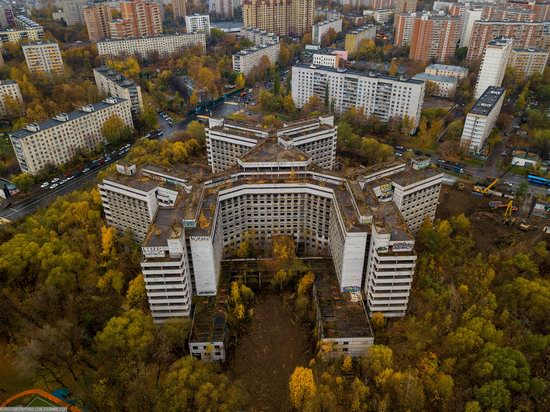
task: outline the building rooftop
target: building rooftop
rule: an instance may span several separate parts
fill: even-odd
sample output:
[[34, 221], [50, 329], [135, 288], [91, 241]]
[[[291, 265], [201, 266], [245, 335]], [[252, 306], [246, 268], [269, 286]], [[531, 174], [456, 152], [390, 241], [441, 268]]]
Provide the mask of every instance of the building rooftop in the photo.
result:
[[[318, 306], [321, 330], [319, 332], [321, 339], [330, 339], [360, 337], [373, 337], [373, 333], [371, 327], [360, 292], [341, 292], [335, 273], [316, 272], [315, 286], [316, 302]], [[335, 266], [326, 264], [327, 272]]]
[[428, 66], [427, 65], [426, 69], [434, 69], [439, 70], [454, 71], [463, 73], [467, 73], [468, 69], [463, 67], [454, 65], [436, 64], [432, 64]]
[[456, 77], [445, 76], [426, 74], [428, 73], [419, 73], [415, 75], [414, 74], [413, 79], [428, 81], [451, 83], [455, 85], [457, 84], [458, 80]]
[[227, 332], [227, 323], [226, 310], [227, 298], [229, 294], [228, 290], [230, 286], [228, 279], [220, 278], [217, 294], [216, 296], [200, 297], [196, 297], [195, 308], [193, 318], [193, 324], [189, 342], [205, 343], [224, 342]]
[[300, 163], [308, 162], [311, 158], [311, 156], [304, 152], [292, 146], [285, 148], [273, 138], [269, 138], [259, 144], [239, 159], [240, 162], [245, 163], [251, 163], [264, 162], [268, 163], [279, 162], [302, 162]]
[[469, 113], [480, 115], [488, 115], [493, 109], [498, 102], [503, 96], [505, 92], [505, 88], [501, 87], [489, 86], [476, 102], [472, 109], [471, 109]]
[[313, 25], [318, 27], [326, 25], [339, 21], [343, 21], [342, 17], [336, 17], [338, 18], [333, 18], [326, 20], [324, 20], [315, 24]]
[[519, 53], [541, 53], [548, 54], [548, 51], [541, 48], [537, 48], [535, 47], [533, 48], [514, 48], [513, 51]]
[[361, 27], [357, 28], [352, 31], [346, 34], [358, 34], [371, 29], [375, 27], [376, 26], [372, 24], [368, 24]]
[[278, 42], [273, 41], [265, 44], [259, 45], [254, 46], [246, 49], [241, 50], [235, 53], [233, 56], [249, 55], [250, 54], [260, 52], [268, 48], [278, 45]]
[[13, 80], [9, 79], [5, 79], [7, 80], [0, 80], [0, 85], [6, 85], [17, 84], [17, 82]]
[[540, 159], [538, 155], [536, 153], [530, 152], [523, 150], [514, 150], [512, 154], [514, 158], [519, 158], [538, 162]]
[[496, 46], [500, 47], [502, 46], [506, 46], [511, 43], [512, 43], [513, 39], [510, 38], [498, 37], [494, 39], [489, 41], [487, 45], [488, 46]]
[[166, 34], [162, 33], [155, 35], [149, 36], [127, 37], [119, 39], [106, 38], [97, 43], [103, 43], [110, 42], [112, 43], [117, 42], [121, 42], [131, 40], [145, 40], [150, 39], [163, 38], [193, 36], [205, 36], [205, 33], [199, 32], [195, 32], [191, 33], [182, 33]]
[[58, 46], [58, 44], [57, 43], [53, 41], [40, 40], [38, 41], [30, 42], [22, 45], [23, 50], [25, 48], [36, 46], [44, 46], [53, 45]]
[[54, 118], [52, 118], [37, 124], [31, 124], [22, 129], [10, 133], [10, 137], [15, 138], [23, 138], [31, 136], [44, 130], [58, 126], [69, 121], [72, 121], [89, 115], [92, 113], [107, 109], [115, 104], [119, 104], [127, 100], [113, 97], [109, 97], [103, 101], [97, 103], [84, 106], [79, 110], [68, 113], [60, 113]]
[[378, 73], [368, 72], [363, 72], [349, 69], [339, 68], [334, 68], [327, 66], [321, 66], [302, 64], [297, 64], [293, 67], [305, 68], [309, 68], [314, 69], [320, 71], [324, 71], [336, 73], [340, 73], [350, 75], [355, 75], [363, 77], [367, 77], [377, 79], [387, 80], [405, 83], [418, 84], [423, 84], [423, 81], [410, 78], [399, 77], [395, 76], [391, 76]]
[[118, 72], [106, 66], [102, 66], [92, 69], [106, 77], [111, 81], [115, 83], [120, 87], [129, 88], [137, 86], [134, 81], [127, 78], [123, 76]]

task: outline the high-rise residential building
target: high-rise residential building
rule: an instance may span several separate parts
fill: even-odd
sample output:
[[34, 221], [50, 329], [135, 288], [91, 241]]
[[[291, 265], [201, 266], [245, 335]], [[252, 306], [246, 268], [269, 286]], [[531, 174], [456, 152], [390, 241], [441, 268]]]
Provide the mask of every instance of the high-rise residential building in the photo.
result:
[[469, 64], [479, 61], [482, 57], [488, 42], [499, 37], [513, 38], [513, 47], [520, 48], [540, 47], [544, 39], [544, 32], [546, 24], [541, 22], [525, 22], [503, 21], [485, 21], [481, 20], [474, 23], [466, 60]]
[[132, 113], [135, 116], [139, 115], [143, 110], [143, 102], [140, 85], [136, 85], [134, 81], [126, 78], [111, 68], [104, 66], [93, 69], [95, 82], [99, 92], [109, 96], [111, 96], [130, 101]]
[[234, 167], [240, 157], [267, 139], [271, 138], [275, 139], [282, 145], [286, 147], [292, 146], [301, 150], [310, 156], [309, 160], [304, 159], [304, 164], [311, 161], [318, 166], [327, 169], [333, 169], [336, 164], [336, 150], [337, 128], [334, 124], [334, 116], [326, 116], [317, 118], [286, 123], [280, 128], [265, 129], [265, 128], [227, 119], [215, 119], [211, 118], [206, 133], [206, 141], [208, 158], [213, 174]]
[[158, 3], [141, 0], [133, 0], [131, 1], [123, 1], [119, 3], [120, 7], [122, 20], [127, 20], [131, 22], [133, 36], [151, 36], [163, 33], [162, 22], [161, 7]]
[[185, 22], [187, 33], [203, 32], [209, 34], [211, 29], [210, 22], [210, 16], [206, 14], [204, 15], [197, 14], [193, 14], [193, 15], [185, 17]]
[[110, 39], [116, 40], [128, 38], [135, 37], [134, 29], [132, 21], [128, 19], [114, 19], [109, 24], [109, 30], [111, 34]]
[[234, 9], [238, 4], [234, 4], [232, 0], [210, 0], [209, 3], [210, 7], [209, 9], [210, 13], [214, 15], [219, 19], [233, 19], [234, 15]]
[[484, 10], [480, 7], [477, 7], [474, 5], [471, 7], [466, 8], [462, 20], [462, 24], [460, 42], [460, 47], [468, 47], [472, 36], [472, 31], [475, 21], [481, 20], [482, 10]]
[[376, 36], [376, 26], [372, 25], [366, 25], [354, 30], [347, 33], [345, 37], [345, 50], [351, 54], [356, 53], [360, 44], [363, 40], [374, 40]]
[[279, 42], [279, 37], [272, 33], [268, 33], [267, 31], [249, 27], [250, 28], [241, 28], [240, 32], [240, 36], [249, 40], [256, 45], [262, 45], [272, 43]]
[[514, 68], [516, 76], [521, 79], [528, 77], [534, 74], [543, 74], [548, 60], [549, 51], [538, 48], [529, 48], [527, 49], [513, 49], [512, 52], [509, 65]]
[[440, 64], [433, 64], [426, 66], [425, 73], [432, 75], [439, 76], [454, 77], [459, 79], [465, 78], [468, 74], [468, 69], [460, 66]]
[[2, 46], [8, 43], [19, 43], [22, 41], [36, 41], [44, 39], [44, 30], [42, 26], [23, 16], [18, 16], [16, 19], [19, 23], [15, 29], [8, 28], [0, 30], [0, 41]]
[[98, 147], [105, 140], [101, 129], [106, 120], [116, 114], [128, 127], [133, 127], [130, 105], [130, 101], [111, 97], [102, 102], [85, 106], [79, 110], [69, 113], [61, 113], [53, 118], [38, 124], [30, 124], [19, 130], [9, 134], [13, 148], [22, 171], [28, 173], [37, 174], [45, 167], [50, 164], [59, 166], [71, 160], [82, 150], [92, 150]]
[[394, 45], [401, 47], [409, 45], [411, 41], [415, 21], [417, 16], [416, 12], [411, 13], [396, 13], [394, 20]]
[[172, 0], [172, 7], [173, 11], [174, 19], [184, 19], [187, 14], [187, 0]]
[[335, 113], [342, 113], [353, 107], [362, 108], [366, 116], [375, 116], [384, 122], [388, 122], [391, 118], [406, 119], [412, 123], [411, 132], [415, 132], [420, 120], [420, 114], [424, 98], [425, 88], [425, 82], [412, 79], [402, 79], [398, 77], [354, 71], [340, 68], [320, 67], [300, 64], [292, 67], [292, 96], [296, 107], [300, 108], [304, 106], [312, 96], [317, 96], [321, 101], [325, 101], [328, 94], [328, 105], [334, 108]]
[[0, 80], [0, 117], [5, 119], [10, 117], [14, 115], [14, 113], [10, 113], [7, 103], [9, 99], [16, 103], [22, 108], [23, 104], [23, 100], [19, 86], [17, 82], [12, 80]]
[[97, 43], [98, 53], [101, 56], [105, 55], [112, 56], [127, 56], [136, 55], [144, 59], [148, 58], [154, 54], [165, 56], [175, 53], [179, 53], [185, 49], [197, 46], [204, 52], [206, 49], [206, 35], [203, 33], [185, 33], [187, 34], [167, 35], [153, 36], [147, 37], [104, 40]]
[[342, 27], [343, 19], [341, 18], [330, 20], [325, 20], [321, 22], [315, 23], [312, 27], [312, 44], [317, 45], [321, 45], [324, 36], [330, 32], [331, 28], [335, 33], [339, 33], [342, 31]]
[[87, 0], [61, 0], [61, 5], [63, 9], [63, 13], [64, 19], [67, 25], [71, 26], [84, 23], [83, 10], [87, 3]]
[[110, 23], [112, 19], [111, 8], [108, 3], [95, 3], [84, 8], [83, 11], [84, 19], [88, 33], [89, 38], [93, 43], [111, 37]]
[[64, 65], [58, 44], [54, 42], [39, 41], [25, 44], [22, 45], [22, 47], [26, 63], [30, 72], [37, 72], [41, 73], [62, 75], [64, 72]]
[[430, 61], [445, 62], [452, 58], [459, 41], [459, 19], [456, 17], [429, 14], [425, 13], [415, 18], [410, 45], [410, 49], [409, 58], [420, 61]]
[[268, 57], [270, 65], [275, 64], [279, 59], [280, 49], [280, 45], [279, 41], [274, 43], [261, 45], [242, 50], [232, 55], [233, 70], [242, 73], [247, 77], [253, 69], [258, 66], [264, 57]]
[[[336, 171], [328, 173], [313, 164], [310, 154], [289, 143], [299, 138], [311, 120], [295, 124], [297, 134], [288, 140], [271, 136], [276, 131], [252, 130], [252, 135], [245, 133], [251, 124], [211, 118], [210, 130], [225, 126], [226, 122], [234, 123], [232, 132], [224, 135], [219, 148], [212, 146], [210, 150], [219, 150], [221, 154], [227, 154], [229, 146], [222, 145], [228, 139], [245, 142], [257, 132], [266, 135], [255, 145], [246, 147], [242, 153], [234, 153], [233, 166], [213, 175], [206, 174], [200, 165], [179, 165], [168, 170], [153, 166], [138, 168], [130, 164], [119, 165], [117, 173], [105, 177], [99, 187], [107, 222], [121, 231], [131, 230], [142, 243], [142, 268], [153, 319], [159, 324], [169, 318], [190, 316], [192, 295], [213, 296], [223, 292], [225, 285], [221, 268], [221, 259], [231, 258], [243, 240], [248, 239], [256, 250], [269, 252], [274, 238], [288, 236], [293, 237], [298, 255], [332, 257], [333, 278], [336, 288], [331, 292], [357, 293], [365, 288], [368, 314], [380, 312], [389, 317], [399, 317], [406, 313], [416, 261], [414, 233], [424, 220], [434, 220], [443, 174], [429, 168], [429, 160], [413, 160], [410, 165], [399, 162], [367, 169], [360, 178]], [[330, 312], [333, 320], [343, 304], [341, 300]], [[203, 342], [198, 338], [192, 338], [193, 342]], [[200, 351], [199, 344], [193, 350]]]
[[484, 91], [466, 117], [464, 124], [463, 132], [461, 138], [461, 145], [470, 151], [476, 153], [481, 151], [486, 140], [490, 134], [499, 116], [504, 99], [505, 93], [505, 88], [490, 86]]
[[512, 39], [502, 38], [497, 38], [497, 39], [490, 41], [485, 49], [478, 76], [473, 98], [477, 99], [482, 95], [489, 86], [501, 86], [512, 52]]
[[394, 5], [395, 13], [400, 13], [415, 12], [417, 7], [417, 0], [394, 0]]
[[243, 0], [243, 25], [246, 27], [252, 27], [257, 28], [280, 35], [302, 35], [307, 32], [311, 31], [314, 22], [315, 10], [315, 0]]
[[0, 3], [0, 29], [6, 29], [14, 26], [14, 14], [13, 10], [12, 5], [8, 0], [2, 0]]

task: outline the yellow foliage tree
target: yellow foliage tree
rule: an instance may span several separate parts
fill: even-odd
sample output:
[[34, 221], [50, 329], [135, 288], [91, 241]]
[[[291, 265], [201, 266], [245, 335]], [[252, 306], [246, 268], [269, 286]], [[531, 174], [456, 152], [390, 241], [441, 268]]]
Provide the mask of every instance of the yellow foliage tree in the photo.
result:
[[395, 76], [398, 72], [398, 68], [397, 61], [396, 59], [392, 59], [388, 72], [389, 75], [391, 76]]
[[298, 290], [297, 288], [298, 295], [302, 296], [306, 296], [308, 294], [315, 279], [315, 274], [314, 276], [313, 272], [309, 271], [308, 273], [301, 278], [298, 284]]
[[235, 84], [235, 85], [237, 89], [241, 89], [245, 87], [245, 78], [243, 74], [242, 73], [238, 73], [240, 74], [236, 77]]
[[101, 226], [101, 230], [102, 250], [101, 256], [107, 260], [116, 260], [117, 256], [116, 248], [115, 244], [116, 236], [116, 230], [112, 227]]
[[345, 373], [350, 373], [352, 370], [353, 366], [353, 362], [351, 356], [345, 355], [343, 361], [341, 368], [341, 370]]
[[290, 397], [292, 406], [298, 410], [302, 410], [305, 402], [316, 394], [317, 390], [314, 380], [313, 371], [308, 368], [297, 366], [289, 379], [289, 385]]

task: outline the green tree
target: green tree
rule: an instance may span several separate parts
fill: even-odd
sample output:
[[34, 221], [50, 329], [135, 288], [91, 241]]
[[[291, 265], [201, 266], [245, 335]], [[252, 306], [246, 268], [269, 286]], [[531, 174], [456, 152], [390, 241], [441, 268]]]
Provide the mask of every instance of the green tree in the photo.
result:
[[12, 183], [16, 185], [18, 189], [22, 191], [22, 192], [26, 192], [31, 188], [34, 183], [34, 178], [31, 174], [25, 173], [21, 173], [17, 175], [16, 175], [11, 178]]
[[126, 141], [130, 140], [132, 135], [132, 131], [130, 127], [126, 125], [122, 119], [118, 115], [114, 114], [107, 119], [102, 126], [102, 133], [109, 143], [116, 145]]
[[204, 125], [199, 122], [194, 120], [194, 121], [190, 122], [187, 127], [186, 130], [193, 139], [195, 139], [202, 147], [205, 143], [205, 129]]
[[485, 410], [509, 410], [511, 403], [511, 394], [506, 388], [505, 383], [501, 380], [495, 380], [486, 384], [475, 390], [475, 395], [481, 406]]

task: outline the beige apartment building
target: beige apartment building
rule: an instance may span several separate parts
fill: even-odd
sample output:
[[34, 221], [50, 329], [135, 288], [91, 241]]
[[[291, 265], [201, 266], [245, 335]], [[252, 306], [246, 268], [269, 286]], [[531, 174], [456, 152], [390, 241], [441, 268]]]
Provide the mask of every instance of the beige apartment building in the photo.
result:
[[111, 37], [110, 24], [112, 19], [111, 8], [108, 3], [98, 3], [87, 7], [83, 9], [84, 18], [89, 38], [93, 43]]
[[172, 0], [172, 4], [174, 19], [184, 19], [187, 14], [187, 0]]
[[21, 107], [23, 105], [23, 101], [21, 93], [19, 86], [16, 81], [10, 80], [2, 80], [0, 83], [0, 117], [5, 118], [11, 117], [10, 116], [6, 102], [8, 98], [12, 98], [14, 101], [18, 102]]
[[130, 22], [132, 32], [131, 36], [150, 36], [160, 34], [163, 32], [161, 6], [159, 3], [149, 2], [141, 0], [119, 2], [120, 6], [122, 20], [126, 20]]
[[315, 0], [243, 0], [243, 26], [257, 28], [280, 35], [294, 35], [298, 36], [310, 31], [314, 22], [315, 12]]
[[543, 74], [545, 68], [548, 60], [549, 52], [545, 50], [537, 48], [522, 49], [518, 48], [512, 50], [512, 52], [509, 64], [515, 69], [516, 75], [519, 78], [523, 78], [528, 77], [534, 74]]
[[23, 129], [10, 133], [10, 139], [22, 172], [37, 174], [47, 165], [61, 165], [71, 160], [78, 152], [93, 150], [105, 140], [101, 129], [106, 120], [116, 114], [128, 127], [133, 127], [130, 105], [130, 101], [110, 97], [102, 102], [85, 106], [79, 110], [68, 113], [61, 113], [53, 118], [40, 123], [29, 124]]
[[36, 72], [41, 73], [62, 75], [64, 72], [64, 65], [58, 44], [54, 42], [39, 41], [22, 45], [22, 47], [25, 59], [30, 72]]
[[351, 54], [356, 53], [359, 47], [360, 43], [364, 40], [374, 40], [376, 35], [376, 26], [370, 24], [356, 29], [346, 34], [345, 41], [345, 50]]

